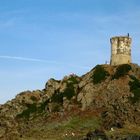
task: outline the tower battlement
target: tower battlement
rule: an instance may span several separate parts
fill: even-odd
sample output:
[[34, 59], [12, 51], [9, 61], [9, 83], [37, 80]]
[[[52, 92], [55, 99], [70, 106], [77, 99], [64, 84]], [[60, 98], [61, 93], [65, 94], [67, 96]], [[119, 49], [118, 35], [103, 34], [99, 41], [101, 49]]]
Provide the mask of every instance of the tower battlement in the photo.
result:
[[127, 36], [117, 36], [113, 37], [110, 39], [111, 47], [111, 58], [110, 63], [111, 65], [115, 65], [126, 64], [131, 63], [131, 44], [132, 40], [129, 36], [129, 35]]

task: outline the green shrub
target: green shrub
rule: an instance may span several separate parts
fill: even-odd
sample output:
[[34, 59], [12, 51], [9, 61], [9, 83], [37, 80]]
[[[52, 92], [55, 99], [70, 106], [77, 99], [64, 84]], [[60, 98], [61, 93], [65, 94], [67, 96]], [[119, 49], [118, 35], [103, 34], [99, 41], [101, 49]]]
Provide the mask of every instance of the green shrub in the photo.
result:
[[54, 94], [53, 94], [51, 98], [51, 102], [62, 103], [63, 103], [63, 93], [56, 93]]
[[48, 100], [46, 101], [41, 103], [39, 107], [37, 108], [37, 112], [40, 113], [42, 113], [45, 109], [48, 104], [49, 101]]
[[134, 97], [130, 97], [130, 99], [132, 103], [135, 103], [140, 101], [140, 88], [138, 88], [132, 91], [132, 92], [134, 95]]
[[78, 84], [78, 81], [76, 77], [72, 76], [67, 80], [69, 81], [73, 84]]
[[129, 82], [130, 90], [133, 94], [134, 96], [129, 98], [132, 103], [135, 103], [140, 101], [140, 82], [135, 76], [131, 76], [130, 74], [130, 78], [134, 81], [131, 81]]
[[53, 103], [52, 112], [59, 112], [60, 111], [62, 107], [61, 104], [57, 103]]
[[93, 83], [96, 84], [101, 82], [106, 79], [107, 76], [109, 76], [109, 74], [101, 65], [97, 65], [95, 68], [95, 70], [92, 77], [93, 79]]
[[115, 73], [112, 77], [112, 79], [119, 79], [121, 77], [126, 76], [124, 75], [129, 74], [127, 73], [131, 70], [131, 66], [128, 64], [125, 64], [118, 66]]
[[66, 97], [69, 101], [75, 94], [74, 87], [73, 83], [67, 83], [67, 87], [64, 92], [60, 93], [59, 92], [55, 94], [52, 95], [51, 100], [53, 102], [59, 103], [63, 103], [63, 97]]
[[16, 116], [19, 118], [29, 118], [31, 113], [33, 113], [37, 111], [37, 109], [36, 104], [27, 104], [27, 106], [28, 108], [21, 113]]
[[46, 102], [42, 102], [38, 107], [36, 103], [32, 104], [26, 104], [27, 108], [28, 109], [26, 109], [21, 113], [16, 116], [19, 118], [23, 118], [27, 119], [32, 115], [30, 114], [36, 113], [34, 115], [37, 113], [42, 113], [45, 109], [46, 105], [47, 107], [48, 101], [48, 99]]
[[130, 91], [136, 90], [134, 89], [140, 88], [140, 81], [135, 77], [130, 76], [130, 78], [134, 81], [130, 81], [129, 83], [130, 89]]
[[30, 99], [33, 101], [37, 101], [37, 98], [35, 96], [31, 96]]
[[63, 93], [63, 97], [66, 97], [69, 101], [75, 94], [74, 85], [72, 83], [68, 83], [70, 84], [67, 84], [67, 87]]

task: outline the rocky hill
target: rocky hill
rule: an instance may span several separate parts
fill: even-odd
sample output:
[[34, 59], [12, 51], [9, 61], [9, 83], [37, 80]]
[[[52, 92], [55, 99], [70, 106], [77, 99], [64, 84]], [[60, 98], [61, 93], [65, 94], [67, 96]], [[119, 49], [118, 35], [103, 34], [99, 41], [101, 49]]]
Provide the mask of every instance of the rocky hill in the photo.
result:
[[[95, 132], [103, 132], [106, 137], [101, 139], [125, 139], [135, 136], [140, 135], [140, 67], [135, 64], [124, 64], [118, 66], [102, 65], [98, 65], [89, 72], [84, 75], [80, 77], [75, 75], [66, 76], [61, 80], [50, 79], [46, 84], [43, 90], [30, 91], [26, 91], [19, 94], [13, 99], [2, 105], [0, 105], [0, 140], [79, 140], [83, 139], [88, 140], [95, 136], [91, 131]], [[87, 134], [92, 134], [90, 136]]]

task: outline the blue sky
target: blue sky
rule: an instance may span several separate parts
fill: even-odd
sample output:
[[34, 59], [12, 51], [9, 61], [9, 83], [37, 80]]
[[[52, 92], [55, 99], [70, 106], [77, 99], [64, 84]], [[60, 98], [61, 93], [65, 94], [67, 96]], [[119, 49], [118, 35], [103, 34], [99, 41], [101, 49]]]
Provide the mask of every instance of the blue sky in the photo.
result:
[[18, 93], [25, 90], [30, 90], [43, 89], [47, 80], [52, 77], [60, 80], [65, 75], [73, 73], [80, 75], [85, 73], [98, 64], [104, 64], [106, 60], [109, 61], [110, 57], [110, 37], [118, 35], [126, 35], [128, 32], [133, 39], [132, 48], [132, 56], [133, 62], [139, 64], [140, 62], [140, 0], [126, 0], [128, 1], [118, 0], [115, 1], [111, 0], [1, 0], [0, 3], [0, 103], [3, 103], [12, 98]]

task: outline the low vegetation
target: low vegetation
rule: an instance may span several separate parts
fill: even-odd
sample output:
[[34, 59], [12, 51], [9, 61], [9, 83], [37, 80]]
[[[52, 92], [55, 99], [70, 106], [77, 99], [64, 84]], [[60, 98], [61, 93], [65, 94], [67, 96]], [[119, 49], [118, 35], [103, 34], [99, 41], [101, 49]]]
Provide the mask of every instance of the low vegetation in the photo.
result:
[[131, 102], [134, 103], [139, 102], [140, 100], [140, 80], [139, 80], [134, 76], [130, 76], [131, 80], [129, 83], [130, 89], [130, 90], [133, 94], [133, 97], [130, 97]]
[[41, 103], [37, 109], [38, 114], [39, 113], [41, 113], [46, 109], [46, 105], [47, 106], [49, 101], [47, 99], [46, 101]]
[[119, 79], [121, 77], [126, 76], [124, 75], [128, 74], [128, 72], [132, 69], [130, 65], [128, 64], [123, 64], [119, 66], [118, 66], [115, 73], [112, 77], [112, 79]]
[[79, 80], [78, 82], [77, 77], [73, 76], [72, 76], [67, 80], [73, 84], [78, 84]]
[[25, 110], [21, 113], [16, 116], [19, 118], [23, 118], [28, 119], [32, 113], [33, 113], [37, 111], [37, 107], [35, 103], [33, 104], [27, 104], [27, 109]]
[[32, 139], [40, 139], [44, 140], [45, 139], [50, 140], [54, 139], [55, 140], [80, 140], [86, 134], [90, 131], [92, 131], [98, 128], [100, 128], [101, 124], [101, 121], [97, 117], [93, 115], [91, 116], [87, 116], [83, 114], [82, 116], [76, 115], [69, 116], [68, 118], [62, 121], [59, 120], [59, 117], [58, 119], [51, 122], [44, 123], [41, 130], [37, 127], [39, 126], [34, 126], [29, 132], [22, 140], [24, 139], [24, 140], [29, 138], [32, 137]]
[[32, 114], [36, 115], [38, 113], [42, 113], [45, 109], [48, 103], [48, 101], [44, 101], [46, 102], [42, 102], [38, 107], [36, 103], [30, 104], [26, 104], [27, 108], [28, 109], [26, 109], [21, 113], [17, 115], [17, 118], [20, 118], [29, 119], [29, 118]]
[[64, 92], [59, 93], [59, 91], [55, 93], [57, 94], [53, 94], [52, 98], [51, 96], [51, 102], [62, 103], [63, 103], [63, 98], [65, 97], [69, 100], [71, 100], [72, 97], [76, 95], [74, 94], [76, 94], [74, 88], [75, 90], [74, 85], [78, 83], [77, 79], [75, 77], [71, 77], [67, 80], [69, 81], [66, 81], [67, 86], [65, 90], [64, 91]]
[[63, 103], [63, 98], [66, 97], [69, 101], [75, 94], [75, 93], [73, 85], [69, 85], [65, 90], [64, 92], [60, 93], [53, 94], [51, 98], [51, 102], [62, 103]]
[[31, 96], [31, 100], [33, 101], [37, 101], [37, 98], [35, 96]]
[[95, 70], [92, 77], [93, 79], [93, 83], [96, 84], [100, 83], [106, 79], [107, 77], [108, 75], [109, 77], [109, 73], [100, 65], [97, 65], [95, 68]]

